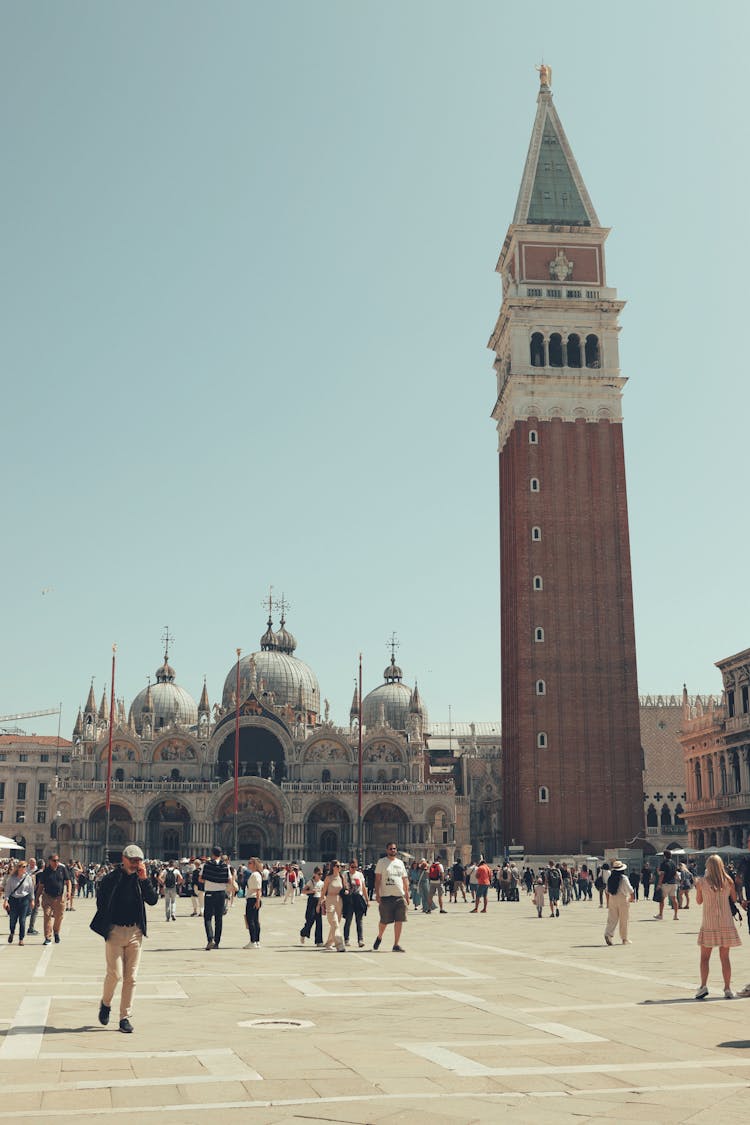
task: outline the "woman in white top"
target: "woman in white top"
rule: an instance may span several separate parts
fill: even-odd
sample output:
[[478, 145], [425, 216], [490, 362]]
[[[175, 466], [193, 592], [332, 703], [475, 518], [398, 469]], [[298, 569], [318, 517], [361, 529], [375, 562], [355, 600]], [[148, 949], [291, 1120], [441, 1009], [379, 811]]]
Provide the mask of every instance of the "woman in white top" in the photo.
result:
[[246, 885], [245, 917], [250, 939], [245, 948], [259, 948], [260, 942], [260, 914], [262, 895], [262, 862], [256, 857], [252, 857], [248, 863], [249, 874]]
[[630, 905], [635, 897], [633, 888], [628, 879], [626, 865], [619, 860], [615, 860], [612, 864], [606, 883], [608, 916], [604, 934], [604, 938], [607, 945], [613, 945], [612, 937], [619, 922], [619, 933], [623, 944], [631, 944], [628, 934], [628, 928]]
[[7, 876], [3, 892], [3, 905], [9, 916], [9, 930], [8, 943], [12, 943], [16, 924], [19, 928], [19, 945], [24, 946], [26, 918], [34, 905], [34, 883], [28, 872], [26, 860], [19, 860], [14, 873]]

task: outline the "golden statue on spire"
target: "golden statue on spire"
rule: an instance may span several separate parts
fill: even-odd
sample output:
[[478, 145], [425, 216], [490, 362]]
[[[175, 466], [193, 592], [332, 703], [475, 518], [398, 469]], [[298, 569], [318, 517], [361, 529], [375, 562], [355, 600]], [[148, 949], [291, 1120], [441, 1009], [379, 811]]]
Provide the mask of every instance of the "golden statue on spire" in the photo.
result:
[[540, 86], [544, 87], [551, 88], [552, 74], [552, 68], [544, 63], [542, 63], [534, 69], [538, 71], [540, 79]]

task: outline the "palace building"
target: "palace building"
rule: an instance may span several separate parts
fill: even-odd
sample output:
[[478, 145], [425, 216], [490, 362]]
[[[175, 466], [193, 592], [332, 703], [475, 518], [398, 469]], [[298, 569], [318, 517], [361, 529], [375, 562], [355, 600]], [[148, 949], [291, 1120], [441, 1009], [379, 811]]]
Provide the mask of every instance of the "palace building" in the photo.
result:
[[586, 851], [601, 855], [605, 847], [622, 846], [641, 832], [643, 821], [642, 770], [621, 400], [626, 379], [620, 373], [618, 350], [619, 314], [623, 306], [606, 275], [605, 245], [609, 230], [601, 226], [553, 103], [550, 68], [543, 66], [534, 125], [515, 212], [496, 265], [502, 279], [503, 301], [489, 346], [495, 354], [497, 397], [492, 417], [497, 424], [500, 486], [501, 590], [501, 667], [504, 841], [537, 854]]

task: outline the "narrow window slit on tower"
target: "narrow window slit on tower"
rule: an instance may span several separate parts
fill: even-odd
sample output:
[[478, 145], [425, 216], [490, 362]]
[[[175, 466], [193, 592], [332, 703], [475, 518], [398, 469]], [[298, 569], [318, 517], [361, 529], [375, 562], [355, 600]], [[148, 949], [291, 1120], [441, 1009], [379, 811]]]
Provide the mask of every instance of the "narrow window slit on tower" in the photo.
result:
[[536, 643], [540, 643], [544, 642], [544, 629], [541, 627], [535, 627], [535, 636], [534, 638]]
[[530, 483], [530, 488], [531, 492], [538, 493], [540, 490], [540, 483], [538, 478], [531, 478]]
[[540, 731], [542, 732], [538, 732], [537, 739], [537, 747], [541, 749], [546, 749], [548, 746], [548, 741], [546, 732]]
[[532, 528], [532, 541], [536, 542], [541, 541], [542, 535], [540, 527], [536, 526]]
[[534, 445], [538, 444], [538, 434], [536, 430], [529, 430], [529, 443]]
[[546, 685], [544, 680], [541, 679], [536, 682], [536, 694], [540, 696], [546, 695]]
[[539, 591], [543, 590], [543, 578], [539, 575], [535, 575], [533, 581], [533, 586], [534, 590]]

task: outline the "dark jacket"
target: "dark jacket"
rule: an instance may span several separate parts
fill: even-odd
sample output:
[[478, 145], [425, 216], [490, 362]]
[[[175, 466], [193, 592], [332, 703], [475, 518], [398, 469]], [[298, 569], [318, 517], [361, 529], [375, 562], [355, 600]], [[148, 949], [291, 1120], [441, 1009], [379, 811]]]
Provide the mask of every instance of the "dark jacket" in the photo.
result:
[[[123, 879], [128, 877], [122, 867], [117, 867], [99, 882], [96, 894], [97, 910], [90, 926], [93, 930], [106, 938], [112, 924], [110, 920], [111, 910], [111, 905]], [[159, 897], [157, 889], [149, 878], [143, 880], [137, 878], [137, 886], [139, 890], [140, 910], [141, 918], [139, 924], [145, 938], [147, 934], [147, 919], [145, 904], [156, 905]]]

